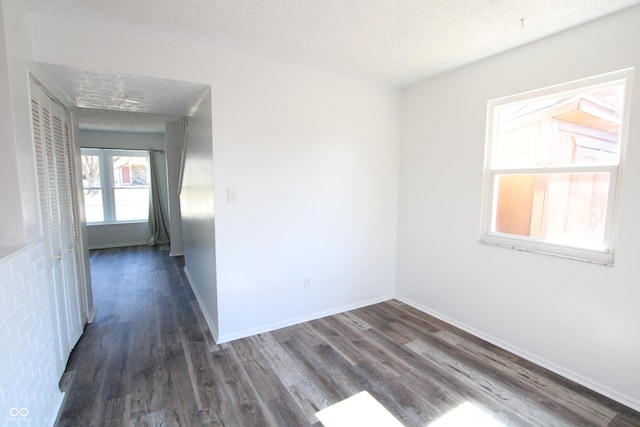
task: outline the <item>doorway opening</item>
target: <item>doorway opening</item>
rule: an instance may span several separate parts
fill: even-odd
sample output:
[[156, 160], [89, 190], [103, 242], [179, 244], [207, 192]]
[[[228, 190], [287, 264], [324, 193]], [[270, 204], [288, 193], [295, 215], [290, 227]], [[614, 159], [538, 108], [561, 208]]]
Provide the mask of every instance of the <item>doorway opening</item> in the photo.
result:
[[[95, 71], [45, 63], [40, 64], [71, 102], [74, 165], [73, 169], [78, 204], [75, 212], [79, 220], [81, 241], [80, 262], [82, 266], [88, 322], [92, 321], [95, 314], [89, 255], [91, 249], [132, 246], [149, 243], [152, 238], [149, 229], [149, 219], [140, 217], [119, 220], [114, 207], [102, 211], [112, 216], [97, 222], [87, 211], [87, 192], [102, 192], [99, 197], [117, 207], [134, 183], [141, 188], [145, 186], [145, 177], [151, 178], [150, 160], [147, 164], [147, 173], [143, 175], [138, 157], [144, 151], [157, 165], [157, 182], [155, 186], [159, 191], [159, 208], [168, 219], [166, 225], [171, 255], [183, 255], [179, 186], [188, 134], [188, 119], [199, 107], [211, 89], [208, 85], [103, 71]], [[87, 188], [87, 175], [82, 166], [82, 148], [101, 153], [109, 153], [110, 165], [103, 160], [101, 174], [109, 179], [107, 189], [103, 183], [98, 187]], [[132, 161], [124, 165], [125, 157]]]

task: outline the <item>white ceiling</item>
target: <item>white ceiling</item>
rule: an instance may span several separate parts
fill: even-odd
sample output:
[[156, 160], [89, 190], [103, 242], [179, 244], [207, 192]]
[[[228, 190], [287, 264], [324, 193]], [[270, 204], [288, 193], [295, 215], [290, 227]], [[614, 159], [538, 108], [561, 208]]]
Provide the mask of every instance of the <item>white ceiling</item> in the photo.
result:
[[305, 0], [25, 0], [31, 11], [80, 22], [101, 22], [176, 39], [274, 59], [395, 85], [403, 85], [552, 34], [639, 3], [638, 0]]
[[[24, 0], [32, 12], [84, 23], [100, 22], [116, 28], [123, 28], [176, 40], [207, 45], [218, 48], [276, 60], [401, 87], [425, 78], [481, 59], [640, 3], [638, 0], [275, 0]], [[78, 70], [68, 70], [76, 74], [60, 85], [66, 89], [77, 78]], [[87, 93], [77, 95], [92, 102], [100, 95]]]

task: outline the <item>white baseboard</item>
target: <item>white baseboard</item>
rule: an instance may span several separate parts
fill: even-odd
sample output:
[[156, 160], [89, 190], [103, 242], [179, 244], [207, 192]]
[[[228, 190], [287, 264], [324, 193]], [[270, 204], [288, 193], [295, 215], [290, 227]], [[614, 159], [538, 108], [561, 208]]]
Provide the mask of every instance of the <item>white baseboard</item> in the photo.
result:
[[386, 301], [395, 298], [391, 295], [379, 297], [353, 304], [346, 305], [318, 312], [279, 322], [272, 323], [261, 327], [246, 330], [231, 334], [224, 335], [219, 337], [218, 343], [222, 343], [255, 335], [268, 332], [287, 327], [333, 315], [360, 308]]
[[122, 243], [112, 244], [93, 246], [89, 246], [89, 250], [103, 249], [118, 248], [124, 247], [139, 246], [144, 246], [148, 245], [148, 240], [140, 242], [132, 242]]
[[87, 324], [92, 324], [96, 314], [96, 308], [94, 305], [89, 313], [88, 312], [87, 319]]
[[169, 254], [169, 256], [173, 257], [178, 256], [184, 256], [184, 252], [182, 251], [171, 251]]
[[184, 271], [190, 286], [194, 294], [202, 312], [206, 322], [212, 333], [216, 344], [220, 344], [239, 339], [255, 335], [272, 331], [286, 327], [329, 316], [356, 309], [386, 301], [393, 299], [392, 295], [376, 298], [353, 304], [343, 306], [287, 320], [266, 325], [259, 328], [255, 328], [220, 336], [216, 325], [209, 316], [206, 310], [201, 297], [197, 289], [193, 284], [188, 268], [185, 266]]
[[197, 289], [194, 285], [191, 276], [187, 267], [185, 265], [184, 270], [188, 282], [195, 296], [201, 311], [209, 328], [211, 331], [213, 338], [216, 343], [219, 343], [218, 336], [218, 332], [217, 323], [214, 323], [210, 317], [208, 312], [205, 308], [206, 306], [203, 301]]
[[610, 388], [553, 362], [513, 345], [498, 338], [483, 332], [432, 309], [407, 298], [396, 296], [395, 299], [467, 332], [486, 341], [553, 372], [616, 401], [637, 411], [640, 411], [640, 401]]
[[48, 426], [54, 427], [55, 423], [56, 422], [61, 409], [64, 402], [65, 396], [66, 396], [64, 392], [60, 392], [60, 395], [54, 405], [52, 409], [52, 413], [47, 423]]

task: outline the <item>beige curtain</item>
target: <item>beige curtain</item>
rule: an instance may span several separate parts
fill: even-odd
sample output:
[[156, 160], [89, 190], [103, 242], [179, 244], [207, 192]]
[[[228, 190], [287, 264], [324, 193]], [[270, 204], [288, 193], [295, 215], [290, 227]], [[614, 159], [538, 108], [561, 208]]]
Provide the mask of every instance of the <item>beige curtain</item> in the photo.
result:
[[157, 165], [155, 157], [157, 150], [149, 149], [150, 184], [149, 199], [149, 217], [148, 221], [151, 238], [148, 243], [151, 246], [158, 244], [164, 244], [169, 243], [169, 234], [163, 209], [158, 177]]

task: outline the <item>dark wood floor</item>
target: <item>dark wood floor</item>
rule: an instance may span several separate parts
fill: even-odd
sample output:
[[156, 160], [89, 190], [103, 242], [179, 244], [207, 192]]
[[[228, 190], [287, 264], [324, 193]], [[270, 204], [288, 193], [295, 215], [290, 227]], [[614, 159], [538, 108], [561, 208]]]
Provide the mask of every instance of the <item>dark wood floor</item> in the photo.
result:
[[136, 247], [92, 252], [91, 265], [97, 314], [72, 354], [60, 387], [67, 392], [57, 426], [321, 426], [314, 413], [365, 389], [404, 425], [423, 427], [468, 401], [508, 426], [640, 426], [640, 414], [495, 347], [395, 300], [216, 346], [183, 274], [181, 258], [169, 258], [167, 248]]

